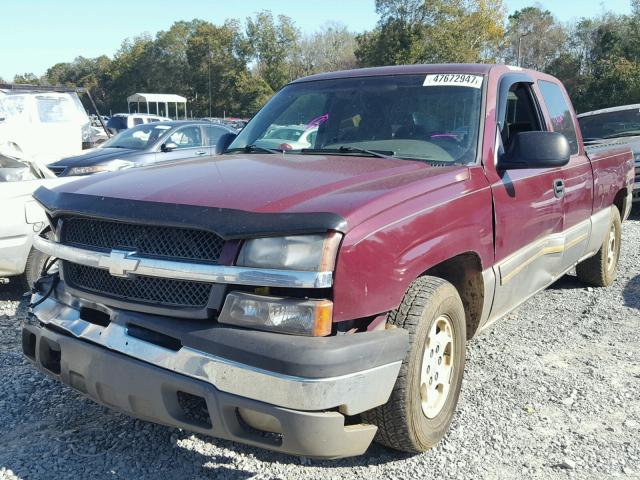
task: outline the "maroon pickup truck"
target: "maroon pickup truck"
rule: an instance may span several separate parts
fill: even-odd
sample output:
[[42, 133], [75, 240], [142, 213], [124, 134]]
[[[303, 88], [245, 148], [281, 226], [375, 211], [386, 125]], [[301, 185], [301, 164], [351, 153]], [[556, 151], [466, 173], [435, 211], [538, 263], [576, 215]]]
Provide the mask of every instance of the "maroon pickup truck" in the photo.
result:
[[143, 419], [291, 454], [328, 458], [362, 454], [373, 439], [399, 450], [418, 453], [435, 445], [448, 429], [461, 390], [466, 341], [575, 267], [580, 281], [605, 288], [615, 280], [623, 220], [629, 215], [634, 176], [630, 149], [597, 147], [585, 152], [575, 114], [563, 86], [553, 77], [524, 69], [492, 65], [413, 65], [322, 74], [297, 80], [280, 90], [236, 138], [225, 138], [226, 152], [218, 157], [101, 174], [49, 190], [41, 188], [33, 196], [47, 210], [52, 230], [34, 240], [35, 247], [59, 261], [38, 281], [22, 336], [24, 354], [42, 370], [98, 402]]

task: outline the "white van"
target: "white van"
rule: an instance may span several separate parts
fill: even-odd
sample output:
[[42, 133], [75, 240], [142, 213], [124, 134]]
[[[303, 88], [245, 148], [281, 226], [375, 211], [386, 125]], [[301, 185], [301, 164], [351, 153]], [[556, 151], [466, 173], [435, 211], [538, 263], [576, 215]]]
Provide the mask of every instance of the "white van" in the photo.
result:
[[18, 158], [34, 159], [47, 164], [63, 158], [81, 153], [84, 138], [91, 129], [89, 118], [76, 93], [70, 92], [7, 90], [0, 89], [0, 148]]

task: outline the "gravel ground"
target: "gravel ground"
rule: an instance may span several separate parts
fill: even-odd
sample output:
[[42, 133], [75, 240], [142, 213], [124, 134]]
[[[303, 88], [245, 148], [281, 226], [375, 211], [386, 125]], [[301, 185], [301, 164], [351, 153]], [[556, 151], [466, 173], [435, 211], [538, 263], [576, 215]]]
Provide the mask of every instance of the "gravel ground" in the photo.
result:
[[363, 457], [327, 462], [286, 456], [136, 420], [103, 408], [39, 373], [22, 358], [19, 339], [20, 319], [25, 315], [25, 302], [11, 286], [0, 286], [0, 478], [201, 478], [256, 479], [279, 478], [471, 478], [502, 479], [506, 478], [565, 479], [640, 478], [640, 344], [637, 337], [640, 318], [640, 210], [637, 206], [630, 220], [624, 224], [622, 258], [617, 282], [608, 289], [584, 288], [569, 274], [469, 344], [467, 365], [459, 407], [448, 436], [434, 449], [424, 454], [411, 456], [397, 453], [374, 444]]

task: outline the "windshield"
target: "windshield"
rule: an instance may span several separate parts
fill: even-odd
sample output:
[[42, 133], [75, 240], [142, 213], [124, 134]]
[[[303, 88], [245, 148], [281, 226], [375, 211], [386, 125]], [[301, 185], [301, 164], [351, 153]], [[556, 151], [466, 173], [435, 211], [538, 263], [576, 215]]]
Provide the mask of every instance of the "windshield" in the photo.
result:
[[379, 152], [399, 158], [452, 163], [467, 163], [475, 161], [480, 120], [482, 76], [461, 74], [421, 74], [340, 79], [297, 83], [286, 86], [252, 120], [229, 147], [228, 151], [270, 149], [314, 153], [325, 150], [344, 155]]
[[610, 138], [618, 136], [625, 136], [640, 135], [640, 109], [635, 108], [631, 109], [592, 115], [578, 118], [583, 136], [586, 140], [605, 138]]
[[173, 127], [167, 125], [153, 124], [144, 124], [125, 130], [103, 143], [100, 148], [122, 148], [138, 150], [142, 150], [152, 146]]

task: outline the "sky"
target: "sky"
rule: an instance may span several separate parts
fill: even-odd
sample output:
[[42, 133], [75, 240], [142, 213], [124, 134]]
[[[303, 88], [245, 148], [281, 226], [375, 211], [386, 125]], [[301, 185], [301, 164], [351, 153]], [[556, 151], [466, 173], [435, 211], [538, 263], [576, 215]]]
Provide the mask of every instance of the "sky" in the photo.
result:
[[[32, 72], [40, 76], [54, 63], [72, 61], [76, 56], [94, 57], [104, 54], [111, 56], [115, 53], [124, 39], [147, 32], [152, 34], [169, 28], [174, 21], [199, 18], [219, 24], [228, 18], [244, 19], [262, 9], [269, 9], [275, 14], [285, 14], [292, 18], [303, 33], [312, 33], [329, 21], [339, 21], [355, 32], [371, 29], [377, 21], [373, 0], [325, 0], [315, 1], [293, 0], [272, 0], [268, 2], [255, 0], [111, 0], [104, 2], [90, 2], [74, 0], [21, 0], [17, 1], [3, 1], [0, 10], [0, 78], [9, 81], [18, 73]], [[579, 17], [597, 15], [605, 10], [621, 13], [629, 13], [629, 0], [607, 0], [606, 5], [599, 0], [538, 0], [539, 4], [554, 13], [559, 20], [566, 21]], [[509, 12], [534, 4], [536, 0], [503, 0]]]

